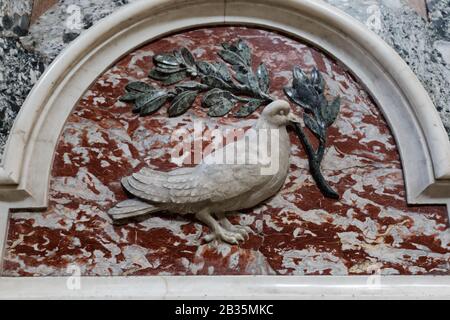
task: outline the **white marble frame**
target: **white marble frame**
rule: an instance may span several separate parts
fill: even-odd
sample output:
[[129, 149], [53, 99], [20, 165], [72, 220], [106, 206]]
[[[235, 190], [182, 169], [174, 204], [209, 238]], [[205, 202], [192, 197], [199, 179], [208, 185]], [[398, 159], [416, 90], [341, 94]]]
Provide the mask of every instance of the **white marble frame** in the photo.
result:
[[[438, 114], [425, 90], [403, 60], [377, 36], [351, 17], [328, 5], [316, 0], [143, 0], [126, 6], [88, 30], [76, 40], [53, 62], [29, 95], [16, 120], [7, 143], [0, 174], [0, 258], [5, 241], [8, 213], [10, 209], [29, 208], [45, 208], [47, 204], [49, 176], [55, 147], [66, 120], [76, 103], [97, 77], [122, 56], [154, 38], [180, 30], [197, 26], [229, 24], [255, 25], [284, 32], [307, 41], [329, 53], [345, 64], [364, 85], [378, 103], [392, 130], [400, 152], [404, 173], [408, 202], [412, 204], [450, 204], [450, 143]], [[368, 289], [372, 297], [384, 295], [384, 290], [370, 290], [361, 282], [364, 277], [290, 277], [266, 276], [262, 277], [146, 277], [141, 281], [155, 287], [154, 291], [145, 289], [133, 278], [82, 278], [93, 287], [98, 283], [100, 289], [87, 291], [86, 296], [142, 297], [163, 297], [170, 283], [170, 296], [175, 298], [180, 291], [188, 297], [201, 296], [233, 296], [241, 290], [243, 297], [265, 296], [272, 291], [274, 297], [285, 297], [298, 294], [298, 297], [338, 296], [340, 292], [363, 297]], [[414, 296], [434, 297], [445, 294], [450, 295], [450, 277], [423, 276], [382, 277], [387, 283], [388, 296], [394, 297], [407, 291]], [[4, 296], [30, 297], [36, 295], [54, 297], [58, 281], [64, 282], [64, 278], [48, 278], [30, 279], [0, 278], [0, 298], [3, 290], [11, 288]], [[213, 288], [215, 283], [224, 284], [224, 278], [237, 285], [219, 292]], [[137, 287], [121, 293], [120, 288], [129, 284]], [[258, 295], [247, 289], [265, 287]], [[38, 292], [30, 289], [34, 284], [46, 289]], [[66, 292], [60, 294], [66, 298], [74, 295]], [[157, 286], [161, 280], [168, 286]], [[196, 289], [189, 293], [185, 288]]]

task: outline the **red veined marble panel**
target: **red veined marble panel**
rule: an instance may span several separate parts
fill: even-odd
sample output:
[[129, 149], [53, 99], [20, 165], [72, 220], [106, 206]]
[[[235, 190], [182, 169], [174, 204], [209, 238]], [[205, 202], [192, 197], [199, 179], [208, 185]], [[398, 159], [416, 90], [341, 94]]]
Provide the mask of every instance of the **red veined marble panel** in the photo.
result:
[[[383, 117], [368, 94], [343, 66], [317, 49], [291, 38], [269, 31], [243, 27], [212, 27], [175, 34], [153, 42], [129, 54], [108, 70], [85, 94], [67, 121], [57, 147], [51, 176], [49, 208], [44, 212], [14, 212], [11, 216], [2, 276], [30, 276], [65, 275], [70, 264], [79, 266], [83, 275], [227, 275], [234, 274], [325, 275], [369, 274], [378, 271], [384, 274], [450, 274], [450, 232], [446, 209], [442, 206], [410, 206], [406, 203], [402, 169], [396, 144]], [[272, 93], [279, 98], [286, 99], [281, 88], [290, 83], [292, 66], [297, 65], [309, 70], [316, 65], [327, 81], [327, 96], [342, 96], [342, 113], [329, 131], [329, 146], [322, 165], [325, 176], [343, 197], [337, 201], [324, 198], [310, 176], [306, 156], [297, 138], [291, 133], [292, 150], [290, 172], [286, 182], [279, 194], [260, 206], [231, 216], [232, 222], [250, 226], [255, 233], [240, 246], [224, 244], [202, 243], [201, 238], [210, 231], [192, 217], [161, 213], [120, 226], [113, 225], [106, 212], [114, 204], [127, 198], [119, 183], [120, 178], [136, 171], [145, 164], [162, 171], [175, 167], [170, 161], [170, 151], [176, 143], [170, 140], [171, 131], [183, 127], [192, 130], [193, 119], [202, 119], [209, 129], [217, 127], [249, 127], [255, 119], [236, 119], [230, 116], [220, 119], [208, 118], [197, 100], [194, 108], [181, 117], [167, 118], [165, 107], [153, 115], [142, 118], [131, 112], [131, 105], [117, 101], [129, 80], [151, 81], [147, 76], [154, 54], [183, 46], [191, 49], [196, 58], [216, 60], [221, 42], [236, 41], [239, 37], [245, 40], [253, 49], [255, 66], [264, 60], [270, 72]]]

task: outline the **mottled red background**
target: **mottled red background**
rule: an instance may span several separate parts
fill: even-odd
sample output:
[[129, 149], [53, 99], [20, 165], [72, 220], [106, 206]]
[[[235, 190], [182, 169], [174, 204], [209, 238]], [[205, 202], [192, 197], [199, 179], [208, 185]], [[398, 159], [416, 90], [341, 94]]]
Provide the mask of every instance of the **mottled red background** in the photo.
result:
[[[128, 55], [101, 76], [84, 96], [67, 121], [56, 150], [50, 187], [50, 203], [46, 212], [20, 212], [12, 213], [2, 276], [38, 276], [66, 274], [68, 265], [78, 265], [84, 275], [278, 274], [282, 275], [305, 274], [370, 274], [379, 270], [383, 274], [450, 274], [450, 234], [446, 208], [442, 206], [408, 206], [405, 199], [404, 183], [397, 147], [384, 119], [364, 88], [338, 63], [320, 51], [296, 40], [270, 31], [241, 27], [212, 27], [180, 33], [155, 41]], [[239, 246], [224, 244], [204, 244], [201, 239], [210, 230], [192, 218], [163, 213], [120, 226], [114, 226], [105, 212], [114, 204], [127, 198], [118, 180], [145, 165], [164, 170], [175, 167], [170, 161], [170, 150], [176, 145], [169, 137], [175, 128], [192, 128], [192, 120], [203, 119], [208, 128], [223, 127], [248, 127], [256, 116], [242, 120], [228, 116], [221, 119], [209, 119], [197, 101], [193, 110], [178, 118], [167, 118], [165, 106], [155, 115], [140, 117], [130, 111], [132, 106], [118, 101], [128, 81], [137, 79], [151, 83], [147, 76], [154, 54], [184, 46], [190, 49], [197, 59], [218, 60], [217, 52], [224, 41], [235, 41], [239, 38], [246, 40], [254, 52], [253, 63], [255, 67], [262, 61], [267, 64], [271, 78], [271, 94], [285, 100], [282, 88], [290, 83], [292, 67], [298, 65], [309, 71], [315, 65], [326, 79], [329, 99], [340, 94], [343, 102], [341, 114], [329, 132], [329, 146], [322, 165], [324, 175], [342, 196], [339, 201], [323, 198], [309, 174], [306, 156], [296, 137], [291, 133], [292, 150], [291, 169], [285, 185], [277, 196], [256, 208], [232, 216], [231, 221], [252, 227], [255, 234]]]

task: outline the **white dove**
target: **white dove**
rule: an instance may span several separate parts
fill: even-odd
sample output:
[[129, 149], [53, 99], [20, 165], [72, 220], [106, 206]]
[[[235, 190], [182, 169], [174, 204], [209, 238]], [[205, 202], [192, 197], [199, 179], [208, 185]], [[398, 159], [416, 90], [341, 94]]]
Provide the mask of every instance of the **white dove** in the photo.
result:
[[[234, 226], [225, 218], [225, 213], [251, 208], [276, 194], [283, 185], [288, 173], [290, 149], [290, 142], [286, 128], [290, 122], [299, 122], [299, 118], [292, 113], [289, 104], [282, 100], [277, 100], [266, 106], [252, 128], [248, 130], [242, 138], [220, 149], [216, 150], [203, 159], [201, 163], [195, 167], [180, 168], [167, 172], [156, 171], [146, 167], [128, 177], [123, 178], [121, 182], [124, 188], [137, 199], [124, 200], [109, 210], [109, 214], [114, 221], [161, 211], [167, 211], [180, 214], [195, 214], [196, 218], [204, 223], [211, 229], [212, 233], [204, 237], [205, 241], [220, 240], [235, 244], [247, 237], [251, 229], [240, 225]], [[218, 164], [216, 160], [231, 150], [237, 151], [232, 163], [226, 162]], [[262, 139], [265, 134], [268, 139]], [[260, 152], [264, 148], [267, 152]], [[267, 134], [269, 131], [276, 134]], [[213, 214], [217, 217], [219, 221], [214, 218]]]

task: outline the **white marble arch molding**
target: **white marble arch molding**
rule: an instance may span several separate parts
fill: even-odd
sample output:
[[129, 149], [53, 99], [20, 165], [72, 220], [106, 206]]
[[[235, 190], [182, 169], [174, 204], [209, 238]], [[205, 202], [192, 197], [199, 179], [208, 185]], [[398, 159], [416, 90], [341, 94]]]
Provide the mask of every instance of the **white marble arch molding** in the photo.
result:
[[[129, 4], [85, 32], [60, 54], [37, 83], [24, 104], [15, 122], [7, 144], [0, 174], [0, 258], [6, 233], [7, 217], [10, 209], [31, 208], [45, 208], [47, 204], [49, 179], [55, 147], [66, 120], [77, 102], [96, 79], [116, 61], [131, 51], [156, 38], [188, 28], [211, 25], [237, 24], [263, 27], [285, 33], [308, 42], [330, 54], [347, 66], [356, 77], [361, 81], [380, 107], [392, 130], [399, 149], [403, 166], [408, 202], [412, 204], [450, 204], [450, 143], [441, 121], [430, 98], [415, 76], [405, 63], [384, 41], [350, 16], [318, 0], [143, 0]], [[450, 294], [450, 277], [442, 277], [438, 290], [427, 280], [412, 281], [412, 295], [428, 295]], [[331, 286], [342, 286], [340, 282], [331, 277], [319, 281], [311, 294], [326, 295]], [[19, 285], [26, 280], [0, 279], [0, 286]], [[306, 290], [313, 279], [309, 275], [306, 280], [289, 282], [291, 287], [297, 285], [301, 288], [307, 280]], [[353, 280], [349, 282], [353, 294], [363, 294], [367, 288], [360, 285], [352, 287]], [[233, 287], [218, 294], [233, 296], [237, 288]], [[206, 285], [199, 277], [196, 285]], [[282, 289], [273, 294], [282, 296]], [[154, 296], [164, 296], [162, 290]], [[105, 290], [96, 292], [100, 295], [109, 290]], [[253, 297], [252, 292], [245, 297]]]

